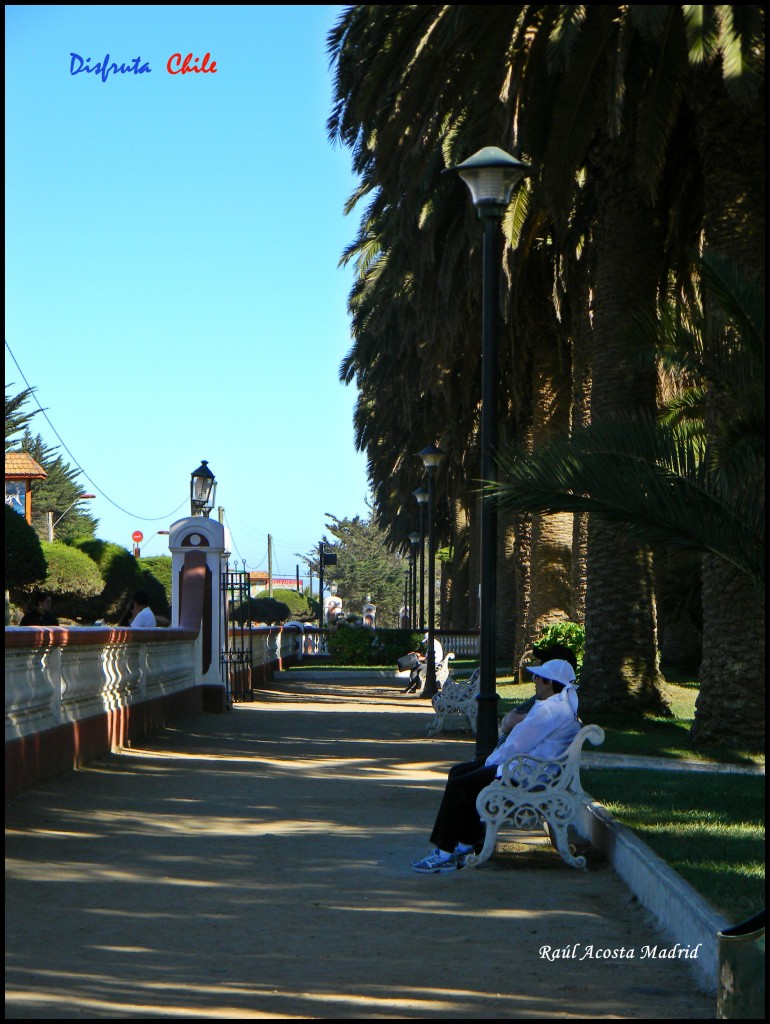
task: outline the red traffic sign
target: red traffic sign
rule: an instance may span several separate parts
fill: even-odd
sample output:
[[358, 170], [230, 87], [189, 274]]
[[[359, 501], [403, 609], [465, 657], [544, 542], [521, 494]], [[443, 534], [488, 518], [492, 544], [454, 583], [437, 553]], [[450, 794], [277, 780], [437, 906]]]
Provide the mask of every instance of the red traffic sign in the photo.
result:
[[132, 540], [136, 543], [140, 543], [143, 539], [143, 533], [139, 531], [134, 531], [132, 534]]

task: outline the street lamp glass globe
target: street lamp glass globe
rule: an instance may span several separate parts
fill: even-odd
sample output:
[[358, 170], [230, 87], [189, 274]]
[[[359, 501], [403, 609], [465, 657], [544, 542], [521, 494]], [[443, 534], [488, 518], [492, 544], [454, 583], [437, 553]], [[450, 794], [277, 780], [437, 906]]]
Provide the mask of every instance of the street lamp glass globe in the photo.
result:
[[435, 446], [431, 445], [423, 449], [419, 454], [426, 469], [431, 470], [438, 467], [445, 457], [445, 452]]
[[485, 147], [462, 163], [453, 168], [467, 184], [471, 192], [474, 204], [478, 209], [486, 206], [506, 207], [510, 201], [513, 191], [523, 176], [531, 172], [531, 167], [497, 147]]

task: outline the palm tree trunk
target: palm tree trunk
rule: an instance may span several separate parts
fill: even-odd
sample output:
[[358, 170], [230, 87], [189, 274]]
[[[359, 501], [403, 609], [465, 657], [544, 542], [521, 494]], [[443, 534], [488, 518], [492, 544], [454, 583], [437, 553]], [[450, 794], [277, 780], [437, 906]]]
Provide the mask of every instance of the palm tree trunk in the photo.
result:
[[[526, 622], [525, 646], [530, 648], [544, 627], [554, 622], [568, 620], [571, 597], [573, 518], [572, 513], [556, 513], [551, 515], [535, 514], [532, 520], [531, 543], [531, 580]], [[534, 449], [560, 436], [566, 437], [569, 430], [570, 408], [570, 369], [565, 354], [559, 351], [552, 332], [538, 348], [537, 364], [533, 377], [534, 404], [532, 437]]]
[[497, 588], [497, 598], [496, 649], [498, 665], [513, 663], [517, 625], [519, 616], [519, 604], [517, 586], [516, 543], [516, 515], [501, 509], [498, 515], [497, 557], [498, 561]]
[[[723, 561], [707, 554], [703, 560], [703, 657], [699, 674], [700, 688], [692, 734], [700, 742], [735, 742], [764, 747], [765, 715], [764, 592], [759, 592], [749, 581], [735, 578], [735, 571]], [[699, 131], [698, 142], [703, 166], [705, 206], [704, 215], [706, 248], [734, 257], [760, 280], [764, 280], [764, 93], [748, 108], [739, 107], [727, 97], [719, 67], [698, 76], [697, 85]], [[722, 325], [713, 321], [709, 329], [718, 332]]]
[[[625, 341], [625, 331], [635, 314], [655, 311], [656, 288], [661, 264], [661, 238], [654, 214], [634, 187], [630, 164], [617, 142], [609, 141], [597, 146], [594, 171], [597, 193], [596, 244], [596, 285], [593, 328], [591, 412], [592, 422], [626, 416], [635, 408], [655, 408], [656, 374], [637, 372]], [[586, 649], [582, 672], [581, 705], [587, 714], [603, 711], [638, 713], [649, 711], [664, 713], [668, 710], [659, 667], [651, 554], [622, 538], [615, 527], [593, 519], [588, 530], [586, 596]]]

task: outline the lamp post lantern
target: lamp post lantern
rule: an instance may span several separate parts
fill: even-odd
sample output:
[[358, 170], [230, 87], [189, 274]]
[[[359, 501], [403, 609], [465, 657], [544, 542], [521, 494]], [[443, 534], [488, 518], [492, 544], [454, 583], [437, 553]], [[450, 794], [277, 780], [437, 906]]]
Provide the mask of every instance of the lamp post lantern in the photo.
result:
[[425, 531], [424, 518], [425, 508], [429, 499], [429, 491], [424, 487], [419, 487], [413, 491], [413, 495], [418, 503], [419, 509], [419, 560], [420, 564], [419, 579], [419, 605], [418, 628], [423, 630], [425, 621], [424, 618], [424, 553]]
[[[501, 222], [514, 190], [532, 168], [497, 147], [485, 147], [449, 171], [456, 172], [468, 185], [483, 227], [483, 282], [481, 432], [481, 478], [487, 484], [497, 480], [496, 458], [499, 366], [498, 361], [500, 256], [499, 251]], [[497, 514], [495, 503], [483, 499], [481, 514], [480, 662], [480, 678], [476, 754], [484, 758], [494, 749], [498, 732], [497, 713], [496, 664]]]
[[191, 475], [190, 497], [191, 501], [191, 515], [208, 517], [215, 506], [216, 481], [213, 474], [208, 467], [207, 461], [203, 460], [200, 466]]
[[428, 474], [428, 618], [427, 622], [428, 640], [426, 680], [422, 696], [431, 697], [437, 692], [434, 642], [435, 628], [435, 562], [434, 493], [435, 487], [434, 480], [436, 471], [446, 454], [435, 446], [428, 446], [419, 453]]

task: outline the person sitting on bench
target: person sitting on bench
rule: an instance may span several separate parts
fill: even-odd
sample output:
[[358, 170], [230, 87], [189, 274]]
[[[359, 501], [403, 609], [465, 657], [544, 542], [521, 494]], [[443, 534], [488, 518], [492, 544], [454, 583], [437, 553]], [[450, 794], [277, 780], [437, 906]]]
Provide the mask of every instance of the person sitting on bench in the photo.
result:
[[[405, 694], [421, 691], [423, 687], [427, 670], [427, 645], [429, 641], [429, 635], [426, 631], [420, 645], [424, 650], [420, 652], [410, 652], [418, 662], [411, 668], [409, 684], [401, 692]], [[444, 657], [444, 651], [439, 640], [434, 637], [434, 668], [438, 669]]]
[[465, 856], [482, 846], [484, 829], [476, 807], [476, 799], [481, 790], [502, 774], [502, 765], [516, 755], [528, 755], [540, 759], [556, 759], [564, 753], [580, 729], [577, 713], [578, 707], [574, 670], [566, 660], [552, 659], [539, 666], [531, 666], [527, 670], [535, 676], [537, 703], [521, 722], [514, 726], [505, 741], [484, 760], [479, 758], [457, 765], [450, 769], [444, 793], [431, 837], [437, 849], [421, 860], [412, 862], [412, 869], [419, 873], [443, 873], [463, 867]]

